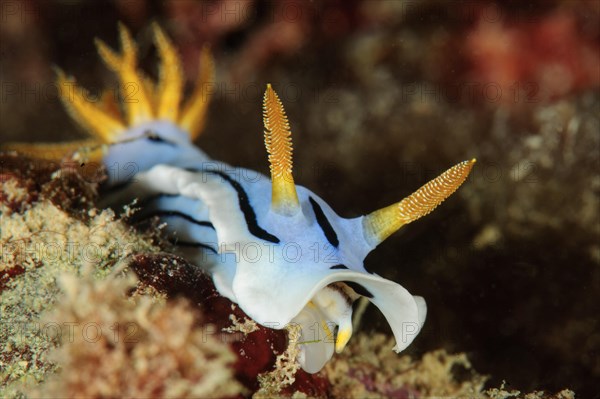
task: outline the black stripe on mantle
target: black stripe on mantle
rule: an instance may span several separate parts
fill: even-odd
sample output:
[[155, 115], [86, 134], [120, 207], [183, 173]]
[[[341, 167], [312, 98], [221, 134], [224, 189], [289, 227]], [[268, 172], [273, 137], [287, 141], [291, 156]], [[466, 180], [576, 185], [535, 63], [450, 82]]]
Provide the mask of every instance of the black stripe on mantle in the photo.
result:
[[329, 243], [337, 249], [339, 245], [339, 240], [337, 235], [335, 231], [327, 218], [324, 213], [321, 207], [313, 198], [309, 196], [309, 200], [311, 205], [317, 221]]
[[210, 170], [204, 170], [200, 171], [192, 168], [193, 169], [185, 169], [191, 172], [201, 172], [219, 176], [225, 180], [237, 193], [239, 207], [244, 216], [246, 224], [250, 233], [260, 239], [277, 244], [280, 243], [280, 239], [267, 231], [258, 225], [256, 214], [249, 201], [248, 195], [240, 183], [231, 178], [230, 176], [223, 172]]
[[160, 209], [145, 214], [139, 218], [135, 219], [135, 223], [141, 222], [153, 217], [178, 217], [186, 220], [196, 225], [210, 228], [214, 230], [214, 226], [211, 222], [202, 220], [198, 220], [187, 214], [179, 211], [173, 210], [168, 210]]

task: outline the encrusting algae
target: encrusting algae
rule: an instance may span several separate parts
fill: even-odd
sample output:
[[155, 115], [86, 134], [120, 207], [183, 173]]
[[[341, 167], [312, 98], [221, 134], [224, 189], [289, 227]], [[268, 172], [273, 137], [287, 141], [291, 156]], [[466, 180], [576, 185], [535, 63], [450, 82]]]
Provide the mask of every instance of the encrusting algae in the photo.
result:
[[[85, 263], [94, 265], [94, 273], [99, 278], [109, 272], [112, 265], [136, 252], [154, 252], [158, 250], [148, 237], [137, 233], [121, 221], [109, 210], [99, 211], [91, 207], [91, 195], [86, 200], [84, 193], [93, 191], [93, 184], [85, 184], [77, 174], [53, 172], [46, 162], [3, 157], [0, 193], [0, 312], [2, 319], [0, 334], [0, 396], [6, 396], [17, 391], [7, 388], [17, 383], [33, 383], [41, 381], [46, 373], [56, 370], [55, 364], [46, 360], [43, 356], [55, 343], [52, 334], [56, 333], [56, 326], [41, 323], [39, 317], [54, 306], [60, 291], [55, 281], [60, 273], [77, 273]], [[62, 209], [53, 202], [53, 198], [71, 194], [85, 204], [71, 204], [71, 209]], [[63, 207], [69, 207], [69, 202], [63, 201]], [[84, 216], [81, 207], [87, 208]]]
[[[476, 373], [473, 369], [465, 354], [450, 354], [443, 350], [433, 351], [425, 354], [421, 359], [417, 360], [405, 355], [400, 357], [385, 350], [390, 338], [382, 334], [360, 334], [356, 343], [350, 345], [349, 350], [342, 353], [337, 361], [327, 365], [327, 374], [332, 386], [333, 397], [377, 398], [423, 396], [471, 397], [481, 395], [486, 378]], [[470, 374], [468, 378], [460, 380], [455, 376], [455, 368], [462, 368]]]
[[288, 332], [289, 345], [285, 352], [277, 356], [275, 364], [275, 369], [271, 372], [262, 374], [257, 377], [260, 384], [260, 389], [252, 396], [257, 399], [264, 399], [269, 398], [280, 393], [282, 389], [291, 385], [295, 382], [295, 375], [301, 367], [297, 359], [300, 354], [300, 349], [298, 345], [301, 335], [301, 330], [299, 325], [290, 325], [286, 328]]
[[128, 299], [128, 292], [136, 288], [137, 280], [134, 275], [128, 274], [121, 278], [111, 275], [99, 282], [88, 276], [80, 278], [72, 274], [64, 274], [59, 277], [60, 285], [64, 293], [55, 309], [44, 317], [44, 322], [58, 325], [65, 320], [70, 320], [73, 327], [69, 334], [63, 334], [59, 347], [49, 352], [47, 357], [60, 366], [58, 374], [49, 378], [30, 392], [32, 397], [164, 397], [173, 398], [196, 397], [231, 397], [242, 392], [242, 386], [234, 379], [232, 365], [236, 358], [230, 348], [202, 326], [200, 312], [184, 299], [160, 302], [148, 295], [135, 295]]

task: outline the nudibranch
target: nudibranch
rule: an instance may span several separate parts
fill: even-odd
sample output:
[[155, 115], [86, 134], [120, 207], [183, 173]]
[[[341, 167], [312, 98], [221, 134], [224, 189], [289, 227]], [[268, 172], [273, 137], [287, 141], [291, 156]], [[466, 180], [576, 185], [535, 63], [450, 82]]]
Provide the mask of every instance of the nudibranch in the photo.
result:
[[[136, 177], [109, 176], [110, 193], [105, 200], [114, 206], [137, 199], [139, 208], [138, 220], [156, 216], [166, 224], [167, 230], [184, 255], [211, 273], [218, 291], [235, 303], [259, 324], [276, 329], [295, 323], [301, 326], [300, 361], [303, 370], [312, 373], [319, 371], [335, 352], [342, 351], [352, 335], [352, 305], [361, 295], [378, 307], [388, 321], [396, 341], [394, 349], [397, 353], [406, 348], [420, 332], [426, 317], [426, 305], [422, 297], [412, 295], [400, 285], [364, 269], [364, 259], [377, 245], [403, 226], [428, 214], [456, 190], [467, 178], [476, 160], [461, 162], [427, 183], [410, 196], [392, 205], [357, 218], [341, 218], [324, 200], [308, 189], [295, 184], [293, 177], [291, 128], [282, 103], [271, 85], [267, 85], [263, 101], [264, 140], [270, 165], [270, 178], [259, 173], [214, 161], [192, 144], [201, 128], [206, 110], [207, 96], [202, 90], [212, 78], [213, 66], [207, 50], [202, 53], [202, 68], [196, 90], [180, 112], [183, 82], [178, 56], [164, 33], [155, 25], [155, 40], [161, 59], [158, 87], [136, 70], [135, 44], [126, 29], [120, 26], [123, 55], [119, 55], [98, 41], [99, 54], [120, 79], [126, 121], [120, 119], [115, 102], [106, 101], [102, 107], [89, 103], [80, 88], [62, 98], [70, 114], [93, 134], [100, 146], [85, 146], [101, 150], [102, 161], [108, 169], [114, 164], [134, 163], [138, 167]], [[76, 87], [73, 79], [59, 71], [58, 84]], [[21, 147], [28, 152], [32, 147]]]
[[[56, 83], [60, 97], [68, 113], [92, 138], [64, 143], [34, 144], [15, 143], [7, 145], [2, 149], [14, 150], [24, 154], [47, 159], [59, 160], [68, 155], [80, 159], [102, 161], [108, 170], [110, 186], [130, 179], [134, 174], [160, 163], [190, 165], [209, 159], [203, 152], [192, 144], [202, 130], [211, 93], [210, 86], [214, 80], [214, 63], [208, 47], [203, 48], [200, 57], [200, 69], [194, 90], [185, 104], [181, 105], [184, 86], [181, 63], [176, 50], [166, 35], [157, 24], [153, 24], [154, 39], [160, 59], [159, 79], [157, 84], [137, 69], [137, 47], [125, 25], [119, 24], [119, 33], [123, 55], [113, 52], [102, 40], [95, 40], [98, 52], [104, 62], [118, 77], [118, 90], [107, 89], [99, 96], [95, 96], [76, 84], [75, 79], [56, 67], [57, 78]], [[120, 107], [123, 111], [124, 117], [120, 115]]]

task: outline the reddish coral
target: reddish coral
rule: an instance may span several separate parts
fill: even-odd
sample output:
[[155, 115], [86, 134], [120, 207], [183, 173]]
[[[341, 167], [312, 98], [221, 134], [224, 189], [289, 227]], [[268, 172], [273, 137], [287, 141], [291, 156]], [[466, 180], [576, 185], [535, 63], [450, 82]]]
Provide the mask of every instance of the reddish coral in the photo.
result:
[[512, 18], [509, 14], [503, 13], [497, 18], [482, 15], [471, 31], [467, 32], [465, 43], [467, 58], [471, 65], [471, 70], [467, 72], [467, 81], [495, 85], [486, 93], [480, 93], [484, 100], [508, 104], [512, 103], [537, 102], [555, 99], [579, 90], [600, 86], [600, 74], [598, 70], [600, 63], [600, 47], [598, 41], [583, 32], [580, 28], [575, 13], [567, 9], [560, 8], [546, 15], [527, 18]]
[[[94, 201], [97, 197], [97, 186], [105, 177], [103, 169], [98, 165], [88, 165], [66, 160], [60, 163], [39, 159], [35, 159], [19, 156], [13, 153], [0, 153], [0, 201], [10, 212], [21, 212], [34, 202], [43, 199], [48, 200], [61, 209], [70, 211], [75, 216], [85, 218], [88, 210], [93, 206]], [[7, 188], [9, 181], [23, 193], [18, 195]]]
[[243, 82], [251, 78], [274, 58], [279, 55], [288, 56], [294, 54], [315, 36], [324, 41], [340, 38], [351, 30], [357, 23], [356, 19], [362, 19], [365, 24], [369, 21], [365, 13], [360, 15], [361, 1], [346, 2], [339, 0], [333, 0], [317, 3], [295, 0], [261, 3], [254, 0], [218, 0], [210, 2], [199, 2], [187, 0], [179, 0], [166, 3], [166, 12], [176, 29], [173, 34], [181, 55], [188, 80], [195, 80], [198, 63], [199, 53], [204, 43], [218, 45], [231, 37], [242, 42], [238, 53], [233, 55], [231, 77], [235, 82]]
[[[284, 330], [276, 330], [259, 326], [258, 330], [248, 334], [237, 333], [231, 334], [221, 333], [222, 329], [231, 326], [230, 314], [241, 320], [249, 318], [242, 310], [226, 298], [220, 296], [214, 287], [212, 279], [199, 268], [179, 256], [164, 253], [162, 254], [141, 254], [134, 257], [131, 267], [137, 274], [142, 284], [150, 286], [170, 296], [184, 296], [201, 307], [205, 322], [217, 327], [213, 334], [221, 334], [221, 339], [228, 340], [238, 358], [234, 366], [236, 379], [254, 392], [258, 389], [257, 375], [272, 370], [277, 355], [282, 353], [287, 347], [287, 337]], [[296, 382], [283, 393], [303, 392], [311, 396], [325, 396], [329, 385], [325, 377], [319, 374], [312, 375], [300, 370], [296, 376]]]
[[17, 266], [11, 268], [0, 272], [0, 293], [1, 293], [8, 282], [11, 279], [24, 273], [26, 269], [21, 266], [17, 265]]
[[[36, 201], [39, 195], [39, 184], [49, 180], [49, 176], [51, 169], [44, 166], [40, 168], [41, 164], [35, 163], [28, 159], [6, 154], [0, 154], [0, 202], [9, 212], [21, 212], [34, 201]], [[17, 195], [8, 188], [11, 182], [15, 188], [26, 193], [25, 195]]]

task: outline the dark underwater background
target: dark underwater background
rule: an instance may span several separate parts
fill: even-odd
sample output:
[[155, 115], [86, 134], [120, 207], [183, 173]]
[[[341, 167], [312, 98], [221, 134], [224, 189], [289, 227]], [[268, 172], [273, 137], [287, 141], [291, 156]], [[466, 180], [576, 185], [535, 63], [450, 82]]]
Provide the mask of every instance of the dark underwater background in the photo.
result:
[[[262, 141], [261, 96], [267, 81], [273, 84], [286, 107], [294, 135], [295, 180], [323, 197], [341, 216], [357, 216], [398, 201], [452, 165], [475, 156], [478, 161], [466, 184], [434, 213], [398, 231], [367, 258], [366, 268], [393, 280], [426, 299], [429, 311], [424, 329], [407, 352], [416, 355], [438, 348], [467, 353], [477, 371], [490, 376], [489, 384], [528, 391], [572, 389], [582, 398], [600, 397], [600, 161], [600, 2], [591, 0], [461, 1], [414, 0], [230, 1], [11, 1], [0, 1], [1, 141], [58, 141], [84, 137], [82, 131], [72, 123], [58, 101], [52, 67], [57, 64], [93, 93], [108, 85], [115, 85], [115, 78], [99, 60], [92, 40], [97, 36], [117, 49], [117, 21], [127, 24], [139, 44], [140, 66], [151, 76], [156, 76], [156, 54], [152, 44], [151, 22], [157, 21], [170, 35], [181, 54], [189, 88], [196, 78], [200, 48], [209, 42], [216, 58], [217, 80], [205, 130], [196, 143], [214, 158], [267, 173], [268, 165]], [[388, 332], [389, 328], [379, 312], [371, 306], [360, 328]]]

